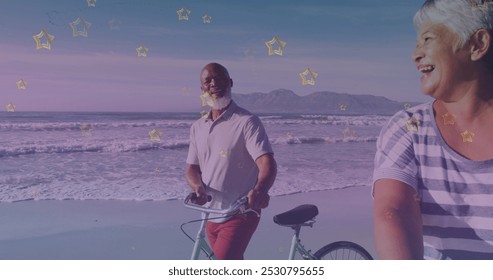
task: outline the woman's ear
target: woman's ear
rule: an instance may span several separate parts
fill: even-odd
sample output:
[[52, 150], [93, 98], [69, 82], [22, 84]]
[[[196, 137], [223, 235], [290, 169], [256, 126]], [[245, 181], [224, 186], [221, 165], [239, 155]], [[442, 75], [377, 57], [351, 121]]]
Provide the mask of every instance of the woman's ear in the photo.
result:
[[481, 59], [487, 54], [489, 49], [491, 46], [491, 40], [492, 38], [491, 33], [484, 29], [480, 29], [474, 33], [471, 37], [470, 41], [471, 55], [471, 60], [473, 61], [477, 61]]

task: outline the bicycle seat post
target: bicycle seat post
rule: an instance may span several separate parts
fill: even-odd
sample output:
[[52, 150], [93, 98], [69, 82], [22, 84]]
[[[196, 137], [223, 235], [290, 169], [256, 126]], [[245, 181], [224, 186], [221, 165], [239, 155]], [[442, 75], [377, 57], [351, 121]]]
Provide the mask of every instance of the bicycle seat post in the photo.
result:
[[300, 242], [299, 233], [300, 235], [301, 225], [296, 225], [291, 227], [295, 232], [292, 238], [292, 240], [289, 255], [289, 260], [293, 260], [298, 247], [298, 245]]

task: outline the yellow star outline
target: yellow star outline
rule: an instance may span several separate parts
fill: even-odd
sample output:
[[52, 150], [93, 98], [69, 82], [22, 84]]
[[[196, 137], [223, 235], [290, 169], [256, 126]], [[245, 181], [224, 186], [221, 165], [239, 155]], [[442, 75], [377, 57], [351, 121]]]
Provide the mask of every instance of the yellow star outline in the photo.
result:
[[187, 96], [191, 95], [190, 94], [190, 88], [188, 87], [182, 87], [181, 90], [181, 94]]
[[206, 106], [207, 105], [211, 107], [213, 107], [215, 102], [215, 96], [210, 95], [208, 92], [204, 92], [200, 97], [202, 104], [202, 106]]
[[189, 20], [189, 17], [191, 13], [192, 12], [185, 7], [182, 7], [181, 9], [177, 11], [179, 21], [180, 20]]
[[137, 49], [136, 47], [137, 56], [140, 57], [147, 57], [149, 49], [142, 45], [140, 45]]
[[205, 24], [210, 24], [212, 19], [212, 17], [206, 14], [207, 15], [205, 15], [202, 17], [204, 25]]
[[22, 79], [20, 79], [20, 80], [16, 82], [17, 88], [20, 90], [26, 90], [27, 84], [27, 82]]
[[150, 137], [151, 142], [152, 141], [155, 142], [159, 142], [161, 139], [162, 132], [155, 128], [154, 128], [148, 133]]
[[456, 117], [455, 115], [448, 112], [444, 114], [443, 113], [442, 117], [444, 121], [444, 125], [454, 125], [455, 123]]
[[36, 199], [40, 194], [39, 190], [37, 189], [33, 190], [32, 190], [30, 194], [31, 194], [32, 197]]
[[347, 127], [342, 131], [343, 133], [343, 140], [346, 141], [350, 141], [355, 139], [355, 130], [351, 128]]
[[92, 127], [92, 125], [88, 123], [85, 123], [80, 125], [81, 134], [84, 136], [92, 136], [93, 125]]
[[462, 139], [464, 143], [468, 142], [471, 143], [473, 142], [473, 138], [475, 135], [475, 133], [468, 130], [464, 130], [466, 131], [461, 132]]
[[88, 7], [95, 7], [96, 5], [96, 1], [98, 0], [87, 0]]
[[[44, 48], [50, 50], [52, 41], [55, 39], [55, 36], [54, 36], [50, 34], [44, 29], [42, 29], [40, 33], [33, 36], [34, 41], [35, 39], [36, 45], [36, 49], [39, 49]], [[46, 43], [42, 43], [41, 40], [44, 37], [46, 37]]]
[[205, 118], [204, 119], [208, 118], [209, 112], [210, 111], [204, 110], [203, 110], [199, 113], [201, 114], [201, 118]]
[[228, 156], [228, 152], [223, 150], [222, 149], [219, 153], [220, 157], [226, 158]]
[[409, 103], [405, 103], [404, 106], [405, 110], [408, 110], [411, 106], [411, 104]]
[[7, 112], [15, 112], [15, 105], [11, 103], [7, 104], [9, 105], [6, 105]]
[[[278, 36], [274, 36], [272, 40], [265, 42], [266, 47], [267, 45], [268, 51], [268, 55], [271, 56], [275, 54], [282, 56], [283, 54], [283, 49], [286, 45], [286, 42], [280, 40]], [[277, 49], [273, 49], [274, 44], [275, 44], [279, 45]]]
[[110, 30], [120, 30], [120, 26], [122, 22], [119, 20], [114, 18], [108, 21], [108, 25]]
[[[78, 17], [76, 20], [68, 24], [71, 26], [73, 33], [73, 37], [81, 36], [86, 37], [88, 36], [88, 30], [91, 26], [92, 24], [89, 22], [85, 21], [82, 17]], [[80, 23], [82, 26], [82, 30], [80, 30], [79, 31], [78, 26]]]
[[255, 52], [252, 49], [248, 48], [247, 50], [246, 48], [243, 52], [246, 60], [250, 60], [256, 57], [254, 56]]
[[416, 118], [412, 117], [406, 121], [406, 126], [408, 131], [411, 132], [416, 132], [418, 131], [418, 127], [420, 123]]
[[347, 109], [347, 105], [345, 104], [340, 104], [339, 108], [340, 108], [341, 111], [345, 111]]
[[[301, 78], [301, 81], [302, 85], [315, 85], [315, 79], [316, 79], [318, 75], [319, 74], [311, 70], [312, 69], [308, 67], [306, 70], [300, 73], [299, 74]], [[310, 76], [310, 79], [307, 79], [307, 76]]]

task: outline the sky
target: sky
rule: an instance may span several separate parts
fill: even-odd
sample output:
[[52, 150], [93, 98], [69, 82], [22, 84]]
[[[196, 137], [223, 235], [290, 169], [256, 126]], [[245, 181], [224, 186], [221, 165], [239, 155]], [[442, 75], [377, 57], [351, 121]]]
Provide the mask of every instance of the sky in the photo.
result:
[[[200, 0], [97, 0], [93, 7], [85, 0], [0, 0], [0, 111], [6, 111], [6, 104], [13, 103], [16, 111], [130, 111], [135, 112], [192, 111], [200, 102], [199, 74], [203, 66], [210, 62], [218, 62], [227, 67], [234, 82], [233, 93], [269, 92], [280, 88], [292, 90], [299, 96], [321, 91], [383, 96], [400, 102], [422, 102], [428, 100], [419, 90], [419, 74], [411, 58], [417, 36], [411, 19], [423, 2], [415, 0], [322, 0], [318, 1]], [[51, 49], [37, 49], [33, 37], [43, 30], [56, 37], [51, 41]], [[70, 23], [74, 22], [80, 17], [90, 24], [86, 36], [74, 36]], [[286, 43], [280, 55], [269, 55], [266, 43], [275, 36]], [[299, 74], [309, 68], [317, 74], [314, 85], [303, 85]], [[185, 7], [190, 11], [189, 20], [180, 20], [177, 11]], [[141, 45], [148, 49], [147, 56], [138, 56], [136, 49]], [[18, 89], [17, 82], [22, 79], [27, 83], [25, 90]], [[205, 14], [211, 17], [210, 23], [203, 23]], [[78, 24], [76, 31], [83, 31], [83, 24]], [[275, 43], [272, 49], [276, 50], [280, 47]], [[46, 35], [40, 41], [46, 43]]]

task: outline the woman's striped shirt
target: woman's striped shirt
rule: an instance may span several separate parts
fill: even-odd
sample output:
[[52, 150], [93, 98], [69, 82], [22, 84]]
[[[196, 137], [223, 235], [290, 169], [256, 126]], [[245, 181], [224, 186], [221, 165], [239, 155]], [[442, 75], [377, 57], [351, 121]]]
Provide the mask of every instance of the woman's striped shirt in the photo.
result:
[[[416, 190], [420, 200], [423, 223], [424, 259], [493, 259], [493, 159], [482, 161], [476, 161], [470, 160], [460, 155], [447, 145], [439, 132], [432, 107], [433, 101], [424, 104], [396, 113], [383, 128], [378, 139], [373, 182], [379, 179], [385, 178], [398, 180], [407, 184]], [[464, 143], [473, 146], [474, 143]]]

